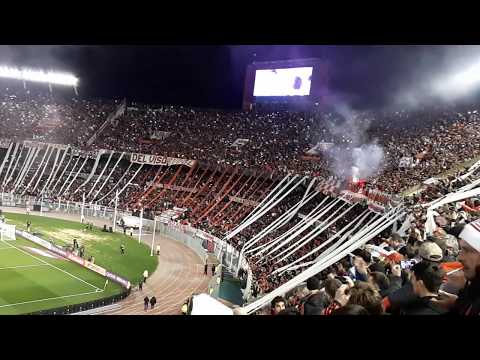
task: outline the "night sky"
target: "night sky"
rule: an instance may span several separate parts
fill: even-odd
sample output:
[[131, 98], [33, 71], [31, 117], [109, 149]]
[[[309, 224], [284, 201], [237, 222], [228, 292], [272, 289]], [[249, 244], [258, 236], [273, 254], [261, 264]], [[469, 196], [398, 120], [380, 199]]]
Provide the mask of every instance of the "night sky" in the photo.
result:
[[244, 78], [247, 65], [253, 61], [262, 61], [317, 57], [328, 62], [330, 70], [330, 91], [347, 99], [357, 107], [378, 107], [391, 103], [396, 94], [407, 88], [420, 86], [426, 78], [460, 67], [473, 59], [480, 58], [480, 46], [332, 46], [257, 45], [217, 46], [6, 46], [0, 46], [0, 64], [50, 68], [73, 72], [80, 78], [79, 92], [82, 97], [120, 98], [125, 97], [129, 100], [157, 104], [171, 104], [201, 107], [240, 109], [243, 94]]

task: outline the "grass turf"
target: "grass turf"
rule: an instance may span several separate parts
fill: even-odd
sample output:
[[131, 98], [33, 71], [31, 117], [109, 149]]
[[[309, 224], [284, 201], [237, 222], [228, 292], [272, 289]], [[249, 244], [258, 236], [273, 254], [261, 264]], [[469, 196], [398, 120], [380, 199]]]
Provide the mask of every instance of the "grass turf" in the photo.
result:
[[[91, 255], [95, 257], [95, 264], [103, 267], [128, 279], [133, 284], [138, 284], [143, 277], [143, 272], [146, 268], [150, 274], [154, 272], [158, 264], [158, 258], [155, 256], [150, 256], [150, 248], [146, 245], [142, 243], [138, 243], [138, 239], [119, 233], [114, 233], [102, 232], [101, 228], [93, 226], [93, 230], [84, 231], [86, 225], [76, 222], [46, 217], [13, 213], [4, 213], [8, 223], [17, 225], [17, 229], [26, 230], [26, 224], [28, 217], [31, 222], [31, 232], [38, 232], [43, 239], [52, 241], [56, 244], [62, 246], [73, 245], [73, 239], [75, 236], [80, 246], [85, 246], [85, 257], [87, 258]], [[125, 254], [121, 256], [120, 249], [122, 243], [125, 247]]]
[[[25, 239], [18, 237], [16, 241], [0, 242], [0, 314], [19, 314], [54, 308], [103, 298], [122, 292], [122, 287], [110, 281], [104, 292], [95, 289], [103, 289], [105, 278], [72, 262], [62, 259], [54, 259], [34, 254], [29, 255], [25, 247], [41, 249], [43, 248]], [[92, 230], [84, 231], [85, 225], [75, 222], [38, 216], [12, 213], [4, 213], [7, 223], [16, 225], [18, 229], [26, 230], [27, 218], [32, 222], [31, 231], [39, 233], [42, 238], [52, 241], [61, 246], [72, 245], [74, 236], [81, 246], [85, 246], [85, 254], [87, 258], [91, 255], [95, 257], [95, 263], [130, 280], [132, 284], [137, 284], [142, 278], [143, 271], [147, 269], [151, 274], [157, 268], [158, 260], [156, 256], [150, 256], [150, 248], [136, 239], [120, 233], [106, 233], [96, 226]], [[120, 249], [122, 243], [125, 247], [125, 254], [121, 256]]]
[[17, 240], [0, 242], [0, 315], [23, 314], [96, 300], [120, 293], [122, 289], [119, 285], [110, 281], [104, 290], [105, 278], [77, 264], [64, 259], [56, 259], [34, 253], [30, 249], [42, 249], [41, 247], [25, 239], [17, 237]]

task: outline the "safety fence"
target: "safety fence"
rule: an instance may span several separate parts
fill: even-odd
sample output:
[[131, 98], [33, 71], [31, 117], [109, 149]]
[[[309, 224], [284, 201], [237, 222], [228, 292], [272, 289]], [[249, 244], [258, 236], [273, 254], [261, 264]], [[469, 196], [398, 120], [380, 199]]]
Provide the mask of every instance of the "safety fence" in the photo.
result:
[[106, 298], [95, 300], [78, 304], [40, 311], [27, 314], [28, 315], [67, 315], [99, 308], [111, 305], [116, 303], [124, 299], [129, 296], [131, 290], [129, 289], [119, 294], [114, 295]]

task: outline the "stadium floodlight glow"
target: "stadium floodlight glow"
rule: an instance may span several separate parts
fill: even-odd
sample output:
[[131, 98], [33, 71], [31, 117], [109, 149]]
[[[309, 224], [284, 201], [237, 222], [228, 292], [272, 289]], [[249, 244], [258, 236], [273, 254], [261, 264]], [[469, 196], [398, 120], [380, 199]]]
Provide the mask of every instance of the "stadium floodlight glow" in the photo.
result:
[[78, 85], [78, 78], [73, 75], [68, 73], [64, 73], [54, 72], [50, 71], [46, 72], [42, 70], [22, 69], [4, 66], [0, 66], [0, 78], [6, 78], [15, 79], [25, 81], [40, 82], [58, 85], [72, 86], [75, 87]]
[[436, 82], [434, 85], [434, 89], [436, 92], [445, 96], [459, 96], [467, 94], [480, 84], [480, 61], [465, 70]]

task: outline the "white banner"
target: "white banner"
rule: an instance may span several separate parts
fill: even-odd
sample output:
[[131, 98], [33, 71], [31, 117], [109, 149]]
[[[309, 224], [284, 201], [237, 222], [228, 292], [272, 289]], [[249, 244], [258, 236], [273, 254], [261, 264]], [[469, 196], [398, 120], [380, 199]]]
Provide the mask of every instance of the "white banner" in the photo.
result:
[[[98, 152], [96, 150], [90, 151], [85, 151], [78, 149], [72, 148], [72, 152], [74, 156], [80, 156], [85, 158], [87, 157], [91, 159], [96, 159], [97, 155]], [[105, 149], [104, 151], [106, 151]]]
[[195, 162], [194, 160], [191, 160], [176, 158], [167, 157], [159, 155], [152, 155], [136, 153], [132, 153], [130, 160], [133, 163], [144, 164], [164, 166], [181, 165], [185, 165], [190, 167], [194, 166]]
[[238, 203], [250, 205], [248, 206], [258, 206], [259, 203], [255, 201], [241, 198], [239, 197], [232, 196], [228, 196], [229, 200], [231, 200]]
[[241, 147], [248, 143], [251, 140], [247, 139], [237, 138], [239, 139], [237, 139], [232, 143], [231, 147]]
[[28, 147], [37, 148], [43, 148], [47, 147], [48, 144], [40, 142], [34, 141], [25, 140], [24, 142], [23, 140], [23, 145], [28, 148]]
[[361, 193], [358, 193], [347, 190], [344, 190], [339, 193], [345, 197], [343, 199], [350, 204], [356, 203], [364, 201], [367, 201], [367, 196]]

